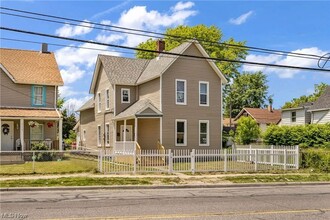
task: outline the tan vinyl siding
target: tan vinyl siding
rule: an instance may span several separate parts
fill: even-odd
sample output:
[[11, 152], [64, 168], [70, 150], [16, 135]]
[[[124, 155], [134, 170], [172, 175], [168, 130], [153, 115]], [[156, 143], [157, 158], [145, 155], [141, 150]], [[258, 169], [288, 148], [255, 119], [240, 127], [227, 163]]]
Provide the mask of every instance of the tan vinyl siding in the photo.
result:
[[330, 121], [330, 110], [325, 110], [323, 111], [313, 111], [312, 114], [312, 123], [315, 124], [322, 124], [329, 123]]
[[88, 110], [81, 111], [80, 114], [80, 122], [81, 140], [83, 140], [83, 130], [86, 130], [86, 135], [85, 140], [86, 138], [85, 145], [87, 147], [96, 147], [96, 127], [95, 118], [94, 109], [86, 109]]
[[[305, 118], [306, 110], [304, 109], [297, 109], [299, 110], [294, 110], [282, 111], [282, 116], [281, 125], [304, 125], [306, 120]], [[292, 122], [291, 119], [291, 114], [292, 112], [296, 112], [296, 122]]]
[[[177, 148], [181, 149], [190, 148], [199, 148], [203, 149], [214, 148], [220, 148], [221, 144], [221, 122], [222, 118], [221, 111], [221, 80], [211, 67], [207, 61], [203, 60], [197, 60], [178, 58], [162, 76], [162, 94], [163, 128], [163, 145], [167, 148]], [[175, 119], [183, 119], [187, 120], [187, 147], [175, 147]], [[184, 79], [187, 83], [187, 105], [175, 105], [175, 79]], [[199, 147], [199, 120], [209, 120], [210, 136], [210, 147]], [[199, 106], [199, 81], [205, 81], [209, 82], [209, 106]], [[201, 56], [202, 54], [198, 50], [195, 45], [191, 45], [184, 54], [188, 54]]]
[[[136, 87], [134, 86], [128, 86], [120, 85], [116, 85], [116, 115], [117, 115], [124, 110], [134, 103], [136, 100]], [[130, 89], [130, 102], [128, 103], [121, 103], [121, 88]]]
[[142, 149], [157, 149], [157, 142], [160, 138], [160, 119], [153, 119], [149, 118], [151, 119], [138, 119], [138, 142], [140, 145]]
[[150, 99], [155, 106], [156, 107], [159, 109], [160, 109], [160, 78], [156, 78], [158, 79], [155, 79], [146, 83], [142, 84], [138, 86], [138, 91], [139, 99], [143, 99], [145, 98]]
[[[0, 106], [9, 107], [26, 107], [30, 108], [32, 107], [31, 98], [31, 93], [32, 85], [22, 84], [16, 84], [5, 74], [1, 68], [1, 75], [0, 82], [1, 80], [0, 95]], [[55, 104], [55, 86], [46, 86], [46, 105], [45, 107], [49, 108], [53, 108], [55, 107], [54, 102]]]
[[[99, 77], [96, 84], [94, 97], [95, 109], [96, 109], [95, 113], [98, 114], [98, 98], [97, 98], [99, 91], [101, 95], [101, 112], [113, 110], [114, 106], [113, 87], [110, 83], [106, 74], [103, 67], [101, 66], [99, 71], [100, 71]], [[108, 110], [106, 110], [106, 97], [105, 92], [108, 88], [109, 89], [110, 99], [110, 109]]]

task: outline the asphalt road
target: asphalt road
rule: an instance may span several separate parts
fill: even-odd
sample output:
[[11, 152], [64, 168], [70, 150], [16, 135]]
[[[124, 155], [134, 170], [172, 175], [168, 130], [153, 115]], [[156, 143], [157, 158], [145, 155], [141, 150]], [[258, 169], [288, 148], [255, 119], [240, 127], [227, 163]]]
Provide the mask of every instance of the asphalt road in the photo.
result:
[[330, 185], [300, 185], [298, 186], [273, 186], [251, 187], [207, 188], [181, 189], [151, 189], [117, 190], [87, 190], [57, 191], [40, 191], [0, 192], [1, 204], [1, 214], [0, 219], [16, 219], [11, 217], [18, 219], [131, 219], [242, 219], [246, 220], [251, 219], [304, 219], [309, 220], [330, 219]]

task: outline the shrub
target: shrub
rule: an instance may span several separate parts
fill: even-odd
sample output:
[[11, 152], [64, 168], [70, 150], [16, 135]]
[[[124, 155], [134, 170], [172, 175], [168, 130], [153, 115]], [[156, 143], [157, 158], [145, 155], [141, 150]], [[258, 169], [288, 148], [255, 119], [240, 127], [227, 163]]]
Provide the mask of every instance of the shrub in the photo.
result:
[[255, 141], [259, 138], [260, 134], [260, 130], [258, 125], [257, 122], [250, 117], [241, 117], [238, 121], [238, 123], [236, 131], [236, 139], [238, 143], [243, 144], [249, 144], [254, 141]]
[[320, 149], [306, 149], [302, 150], [302, 167], [305, 168], [312, 168], [318, 170], [316, 171], [330, 172], [330, 150], [328, 149], [322, 149], [318, 148]]
[[35, 143], [37, 144], [33, 144], [32, 148], [31, 146], [31, 151], [38, 151], [35, 154], [35, 161], [51, 161], [55, 159], [56, 158], [56, 154], [51, 152], [39, 152], [42, 151], [46, 151], [50, 149], [43, 143]]
[[301, 147], [330, 147], [330, 123], [322, 125], [320, 124], [314, 124], [303, 126], [305, 125], [291, 126], [284, 126], [272, 125], [267, 128], [263, 135], [263, 139], [266, 144], [273, 145], [298, 145]]

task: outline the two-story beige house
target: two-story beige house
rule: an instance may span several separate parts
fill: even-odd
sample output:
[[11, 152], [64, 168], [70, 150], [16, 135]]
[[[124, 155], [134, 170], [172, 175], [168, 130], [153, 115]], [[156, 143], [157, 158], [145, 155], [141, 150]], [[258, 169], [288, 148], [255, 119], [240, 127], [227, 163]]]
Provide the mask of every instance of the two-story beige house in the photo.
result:
[[62, 121], [61, 114], [57, 111], [56, 106], [58, 95], [58, 86], [64, 85], [63, 83], [54, 54], [47, 51], [47, 45], [43, 44], [41, 51], [35, 51], [0, 48], [0, 62], [1, 76], [0, 80], [1, 84], [0, 89], [0, 121], [1, 127], [0, 144], [0, 151], [20, 151], [29, 150], [33, 144], [40, 142], [44, 143], [53, 149], [62, 149]]
[[[157, 145], [161, 144], [167, 149], [198, 149], [221, 148], [222, 114], [222, 84], [227, 82], [225, 78], [213, 61], [186, 57], [160, 54], [155, 58], [150, 60], [144, 59], [135, 59], [102, 55], [98, 56], [90, 90], [94, 97], [79, 109], [80, 114], [79, 129], [80, 145], [87, 147], [113, 147], [114, 149], [133, 150], [137, 144], [143, 149], [157, 149]], [[182, 44], [169, 52], [173, 53], [208, 57], [207, 53], [197, 41], [191, 41]], [[164, 41], [157, 41], [159, 51], [164, 50]]]

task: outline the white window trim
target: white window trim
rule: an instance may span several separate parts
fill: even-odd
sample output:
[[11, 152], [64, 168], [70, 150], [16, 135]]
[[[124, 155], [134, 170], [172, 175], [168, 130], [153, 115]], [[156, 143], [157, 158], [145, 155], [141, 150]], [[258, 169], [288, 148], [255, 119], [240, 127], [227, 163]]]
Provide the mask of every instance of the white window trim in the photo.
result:
[[[126, 88], [121, 88], [121, 102], [122, 104], [129, 103], [130, 103], [130, 89]], [[123, 101], [123, 91], [128, 91], [128, 101]]]
[[82, 140], [85, 141], [86, 141], [86, 129], [83, 129], [83, 133], [82, 136], [83, 134]]
[[[175, 146], [187, 146], [187, 120], [185, 119], [176, 119], [175, 122]], [[178, 144], [177, 141], [177, 122], [184, 122], [184, 143], [182, 144]]]
[[97, 145], [100, 146], [101, 146], [102, 138], [101, 125], [97, 125]]
[[[187, 81], [183, 79], [176, 79], [175, 82], [175, 103], [178, 105], [187, 105]], [[181, 82], [179, 81], [184, 82], [184, 101], [183, 103], [179, 102], [177, 102], [177, 82]]]
[[[199, 133], [198, 131], [199, 135], [199, 146], [207, 146], [211, 145], [209, 143], [209, 135], [210, 131], [209, 126], [209, 120], [199, 120]], [[207, 138], [206, 136], [207, 140], [207, 143], [205, 144], [201, 144], [201, 138], [200, 140], [201, 130], [201, 123], [206, 123], [207, 125]]]
[[101, 111], [102, 104], [101, 101], [101, 94], [99, 91], [97, 94], [97, 109], [98, 111], [96, 112], [100, 113]]
[[[106, 146], [110, 146], [110, 125], [109, 123], [105, 123], [105, 144]], [[107, 135], [107, 130], [108, 132], [109, 135]], [[106, 142], [108, 142], [109, 140], [109, 143]], [[108, 125], [108, 129], [107, 127]]]
[[[209, 106], [209, 82], [207, 81], [199, 81], [199, 106]], [[207, 94], [206, 92], [207, 98], [207, 104], [201, 104], [201, 91], [200, 93], [201, 89], [201, 84], [206, 84], [207, 86]]]
[[[110, 91], [111, 90], [107, 89], [105, 91], [105, 103], [106, 101], [105, 106], [106, 110], [109, 110], [110, 108]], [[109, 98], [108, 96], [109, 94]]]

